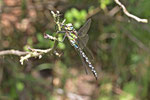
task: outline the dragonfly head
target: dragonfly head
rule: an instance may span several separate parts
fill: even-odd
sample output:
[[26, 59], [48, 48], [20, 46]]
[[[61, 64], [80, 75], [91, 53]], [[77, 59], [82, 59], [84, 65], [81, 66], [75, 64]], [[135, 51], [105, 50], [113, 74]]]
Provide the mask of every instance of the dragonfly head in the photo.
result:
[[66, 24], [66, 25], [65, 29], [71, 31], [74, 29], [72, 24], [70, 23]]

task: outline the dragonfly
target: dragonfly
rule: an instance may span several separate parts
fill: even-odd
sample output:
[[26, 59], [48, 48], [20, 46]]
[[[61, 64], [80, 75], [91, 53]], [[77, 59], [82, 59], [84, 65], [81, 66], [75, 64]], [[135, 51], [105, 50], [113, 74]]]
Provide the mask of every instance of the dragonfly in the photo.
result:
[[71, 23], [69, 23], [64, 25], [65, 34], [64, 38], [67, 36], [71, 44], [75, 49], [78, 53], [81, 58], [83, 64], [84, 64], [87, 75], [88, 73], [87, 68], [88, 66], [91, 70], [93, 74], [97, 81], [97, 73], [93, 65], [92, 66], [92, 62], [90, 61], [88, 56], [86, 55], [89, 53], [93, 59], [93, 56], [91, 52], [86, 46], [87, 43], [89, 39], [89, 37], [87, 33], [90, 27], [91, 23], [91, 19], [88, 19], [84, 25], [78, 30], [80, 31], [76, 31], [76, 30]]

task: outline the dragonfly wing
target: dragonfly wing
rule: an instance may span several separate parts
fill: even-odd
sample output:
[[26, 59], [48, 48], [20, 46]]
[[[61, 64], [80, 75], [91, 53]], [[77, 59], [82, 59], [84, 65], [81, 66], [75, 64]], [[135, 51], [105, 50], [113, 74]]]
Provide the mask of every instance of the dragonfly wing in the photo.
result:
[[88, 39], [89, 39], [88, 34], [83, 38], [85, 38], [87, 39], [83, 41], [82, 38], [78, 37], [77, 42], [80, 48], [85, 51], [88, 56], [91, 60], [94, 60], [94, 58], [93, 54], [89, 48], [87, 47], [86, 46]]
[[90, 27], [91, 23], [91, 19], [87, 19], [89, 20], [79, 29], [78, 33], [79, 37], [84, 37], [87, 33]]
[[[89, 39], [89, 37], [87, 33], [84, 37], [78, 37], [78, 39], [77, 40], [80, 47], [82, 49], [86, 46]], [[80, 43], [80, 41], [81, 41], [81, 42]]]
[[94, 61], [94, 56], [90, 49], [87, 47], [85, 47], [84, 50], [91, 61]]
[[87, 64], [86, 64], [84, 59], [80, 52], [77, 52], [79, 51], [75, 48], [76, 51], [79, 55], [81, 59], [83, 65], [85, 69], [86, 74], [88, 74], [88, 69], [86, 68], [88, 68]]
[[[89, 39], [89, 37], [87, 33], [90, 27], [91, 23], [91, 19], [87, 19], [89, 20], [79, 29], [78, 33], [78, 37], [77, 42], [78, 40], [79, 45], [81, 48], [82, 49], [85, 47]], [[81, 41], [83, 42], [80, 42]]]

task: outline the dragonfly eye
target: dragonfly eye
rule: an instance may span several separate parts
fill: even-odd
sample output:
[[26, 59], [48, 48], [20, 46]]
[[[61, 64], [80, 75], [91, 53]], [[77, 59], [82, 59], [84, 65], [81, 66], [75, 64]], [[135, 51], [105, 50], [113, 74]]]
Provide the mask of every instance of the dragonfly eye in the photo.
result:
[[68, 27], [65, 29], [69, 30], [73, 30], [73, 25], [70, 23], [66, 25]]
[[69, 30], [73, 30], [73, 29], [72, 25], [70, 28], [69, 26]]

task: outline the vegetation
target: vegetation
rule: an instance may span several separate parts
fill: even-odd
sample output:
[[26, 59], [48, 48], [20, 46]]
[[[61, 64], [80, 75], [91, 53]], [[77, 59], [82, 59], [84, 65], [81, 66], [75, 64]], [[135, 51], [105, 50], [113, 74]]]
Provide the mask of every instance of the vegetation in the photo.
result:
[[[118, 0], [0, 0], [0, 74], [0, 100], [150, 100], [150, 86], [150, 59], [149, 55], [150, 51], [150, 35], [149, 24], [146, 19], [149, 19], [150, 15], [149, 8], [150, 0], [120, 0], [121, 5], [119, 5]], [[87, 46], [92, 52], [95, 58], [93, 62], [95, 68], [98, 74], [98, 80], [96, 81], [90, 70], [88, 70], [89, 74], [86, 74], [80, 58], [78, 54], [66, 38], [63, 42], [58, 42], [63, 39], [64, 34], [58, 34], [57, 31], [61, 31], [60, 27], [55, 18], [50, 12], [51, 11], [57, 12], [57, 10], [61, 12], [60, 21], [66, 18], [66, 23], [72, 23], [77, 30], [90, 18], [92, 19], [90, 30], [88, 31], [89, 39]], [[44, 38], [44, 33], [57, 39], [48, 39]]]

